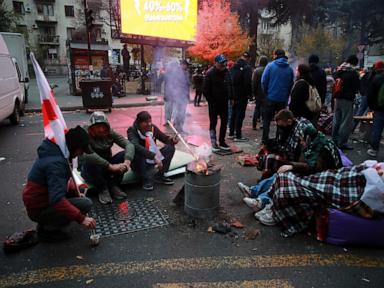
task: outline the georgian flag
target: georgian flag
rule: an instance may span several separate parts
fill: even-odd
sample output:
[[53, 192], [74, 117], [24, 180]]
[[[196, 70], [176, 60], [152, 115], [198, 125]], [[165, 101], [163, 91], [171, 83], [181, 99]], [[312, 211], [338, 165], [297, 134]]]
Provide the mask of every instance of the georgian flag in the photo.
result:
[[68, 130], [64, 119], [61, 111], [55, 100], [54, 93], [47, 80], [44, 74], [33, 53], [30, 53], [30, 58], [32, 62], [35, 73], [41, 101], [42, 111], [44, 130], [45, 137], [59, 146], [65, 158], [69, 158], [69, 152], [66, 145], [65, 138], [65, 134]]

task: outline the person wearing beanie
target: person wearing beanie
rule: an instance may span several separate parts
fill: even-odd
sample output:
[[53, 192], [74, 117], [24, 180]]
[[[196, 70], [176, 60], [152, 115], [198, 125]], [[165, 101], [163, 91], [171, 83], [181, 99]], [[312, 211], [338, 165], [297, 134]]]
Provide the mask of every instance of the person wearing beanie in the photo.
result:
[[316, 55], [312, 55], [308, 58], [308, 62], [310, 69], [310, 75], [313, 80], [314, 85], [316, 88], [318, 92], [321, 99], [322, 104], [326, 103], [325, 102], [327, 86], [326, 74], [324, 70], [325, 69], [320, 68], [318, 65], [320, 61], [319, 57]]
[[368, 105], [370, 109], [374, 111], [372, 131], [370, 142], [370, 149], [367, 150], [367, 154], [372, 157], [377, 157], [379, 149], [382, 133], [384, 129], [384, 62], [380, 60], [381, 61], [376, 62], [374, 66], [375, 75], [372, 81], [369, 86], [367, 96]]
[[356, 95], [359, 91], [360, 83], [359, 75], [356, 69], [358, 62], [358, 58], [354, 55], [350, 55], [347, 60], [338, 67], [337, 71], [334, 75], [335, 82], [335, 87], [337, 87], [333, 96], [335, 100], [334, 109], [334, 114], [332, 132], [332, 138], [338, 147], [343, 150], [350, 150], [354, 149], [348, 144], [349, 137], [352, 131], [353, 125], [353, 108]]
[[252, 92], [253, 96], [255, 99], [255, 108], [252, 121], [252, 126], [253, 130], [257, 130], [257, 123], [261, 121], [261, 117], [265, 117], [263, 115], [265, 110], [266, 100], [266, 96], [263, 90], [261, 85], [261, 81], [262, 75], [268, 63], [268, 58], [265, 56], [261, 56], [259, 60], [259, 64], [258, 66], [254, 71], [252, 77]]
[[[68, 185], [71, 175], [68, 159], [65, 158], [58, 145], [46, 138], [37, 149], [38, 156], [28, 175], [27, 182], [23, 190], [23, 201], [30, 219], [37, 223], [37, 234], [41, 242], [56, 242], [68, 239], [70, 237], [63, 230], [70, 222], [75, 221], [89, 229], [94, 229], [96, 226], [96, 220], [85, 215], [91, 210], [92, 202], [89, 198], [70, 195], [72, 191], [68, 191]], [[70, 158], [74, 158], [88, 151], [89, 138], [87, 132], [79, 126], [69, 129], [65, 136], [67, 147], [70, 153]]]
[[[81, 174], [86, 181], [94, 186], [98, 194], [99, 203], [106, 204], [113, 202], [111, 196], [118, 200], [125, 199], [128, 195], [119, 188], [124, 174], [130, 170], [130, 164], [134, 157], [134, 145], [121, 135], [112, 129], [104, 112], [97, 111], [92, 113], [89, 121], [90, 125], [83, 128], [88, 132], [90, 139], [90, 143], [89, 147], [91, 153], [85, 154], [80, 158]], [[124, 150], [112, 155], [112, 146], [115, 144]]]

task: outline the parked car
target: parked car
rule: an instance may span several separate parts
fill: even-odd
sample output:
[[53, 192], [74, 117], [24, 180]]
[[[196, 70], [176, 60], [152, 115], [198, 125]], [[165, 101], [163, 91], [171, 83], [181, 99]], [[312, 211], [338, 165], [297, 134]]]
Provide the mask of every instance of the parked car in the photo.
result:
[[22, 76], [16, 58], [11, 56], [3, 38], [1, 34], [0, 35], [0, 106], [0, 121], [8, 118], [12, 124], [17, 125], [20, 121], [20, 116], [23, 115], [25, 106], [24, 89], [25, 80]]

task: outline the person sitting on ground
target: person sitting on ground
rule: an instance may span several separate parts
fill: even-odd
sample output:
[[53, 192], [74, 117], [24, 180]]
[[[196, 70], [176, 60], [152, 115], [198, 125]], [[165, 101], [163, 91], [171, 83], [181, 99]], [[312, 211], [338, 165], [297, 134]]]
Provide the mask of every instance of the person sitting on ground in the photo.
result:
[[[90, 137], [90, 149], [92, 153], [84, 155], [80, 158], [81, 168], [81, 174], [87, 182], [93, 185], [96, 189], [98, 193], [98, 198], [101, 204], [113, 203], [111, 196], [118, 200], [126, 198], [127, 194], [122, 191], [119, 187], [121, 183], [124, 173], [130, 170], [131, 161], [133, 160], [135, 152], [134, 145], [112, 129], [105, 114], [100, 111], [95, 111], [90, 118], [90, 125], [85, 127]], [[112, 144], [116, 144], [124, 150], [112, 155]]]
[[337, 170], [329, 170], [308, 176], [300, 177], [291, 172], [283, 173], [278, 173], [268, 193], [272, 200], [273, 204], [256, 213], [255, 217], [259, 218], [263, 224], [270, 225], [278, 224], [282, 229], [282, 237], [288, 237], [305, 230], [314, 218], [327, 208], [342, 209], [346, 212], [369, 218], [377, 216], [382, 216], [384, 211], [383, 197], [384, 185], [384, 163], [377, 163], [377, 161], [367, 161], [360, 165], [348, 167], [344, 167]]
[[[55, 242], [67, 239], [69, 237], [62, 229], [72, 221], [76, 221], [89, 229], [94, 229], [96, 226], [96, 221], [92, 218], [86, 216], [92, 206], [92, 201], [85, 197], [78, 197], [70, 195], [68, 188], [68, 184], [71, 176], [69, 163], [61, 151], [59, 146], [46, 138], [38, 148], [38, 157], [29, 173], [26, 185], [23, 190], [23, 201], [30, 219], [38, 223], [37, 228], [37, 233], [40, 241], [47, 242]], [[74, 158], [88, 151], [89, 138], [86, 132], [79, 125], [75, 128], [69, 129], [65, 136], [66, 142], [70, 155], [70, 159]]]
[[[175, 146], [178, 142], [176, 137], [173, 138], [166, 135], [156, 126], [152, 122], [151, 116], [147, 111], [139, 112], [134, 123], [127, 131], [128, 139], [134, 144], [136, 153], [133, 162], [133, 170], [142, 178], [144, 190], [154, 190], [153, 182], [169, 185], [175, 184], [170, 178], [164, 176], [164, 173], [168, 171], [172, 159], [175, 152]], [[156, 144], [156, 139], [165, 144], [163, 148], [159, 149]], [[155, 175], [154, 168], [156, 164], [159, 170]]]
[[[278, 173], [282, 173], [290, 171], [301, 176], [313, 174], [331, 169], [340, 169], [343, 165], [339, 151], [334, 142], [326, 137], [323, 133], [319, 132], [313, 127], [308, 126], [304, 133], [305, 137], [308, 137], [306, 141], [302, 141], [303, 150], [298, 162], [288, 161], [276, 171]], [[267, 193], [276, 177], [276, 173], [270, 177], [261, 181], [255, 185], [250, 187], [247, 186], [241, 182], [238, 183], [238, 187], [245, 197], [243, 200], [249, 207], [256, 211], [263, 209], [266, 205], [270, 204], [271, 200]]]

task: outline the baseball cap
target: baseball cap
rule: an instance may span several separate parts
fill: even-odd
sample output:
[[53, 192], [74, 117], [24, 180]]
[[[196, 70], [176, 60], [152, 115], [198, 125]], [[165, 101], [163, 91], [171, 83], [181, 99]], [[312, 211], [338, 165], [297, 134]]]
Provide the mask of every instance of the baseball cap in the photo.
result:
[[244, 52], [242, 56], [245, 58], [250, 58], [251, 57], [249, 52], [245, 51], [247, 52]]
[[217, 63], [222, 63], [227, 62], [227, 60], [223, 54], [220, 54], [218, 55], [214, 58], [214, 61]]
[[90, 126], [101, 123], [104, 124], [105, 124], [109, 127], [110, 126], [108, 121], [107, 117], [104, 112], [100, 111], [94, 111], [91, 116], [89, 122], [90, 120]]

